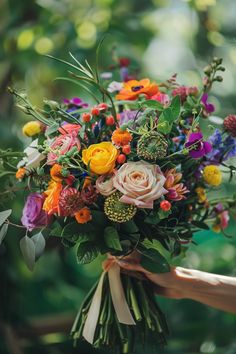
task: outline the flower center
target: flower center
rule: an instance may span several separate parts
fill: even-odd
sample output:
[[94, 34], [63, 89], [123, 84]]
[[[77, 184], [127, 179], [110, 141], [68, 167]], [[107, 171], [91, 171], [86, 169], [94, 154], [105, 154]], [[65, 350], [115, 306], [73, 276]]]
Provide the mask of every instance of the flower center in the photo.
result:
[[145, 87], [141, 85], [138, 86], [135, 86], [131, 87], [131, 90], [134, 92], [136, 92], [142, 89], [143, 88]]

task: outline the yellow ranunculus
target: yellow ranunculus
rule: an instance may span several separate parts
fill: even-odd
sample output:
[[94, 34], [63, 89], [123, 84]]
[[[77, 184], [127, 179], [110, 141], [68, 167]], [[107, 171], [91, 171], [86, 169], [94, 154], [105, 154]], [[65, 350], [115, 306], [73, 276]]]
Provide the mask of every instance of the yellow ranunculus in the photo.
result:
[[101, 142], [101, 143], [90, 145], [89, 148], [82, 151], [82, 159], [85, 165], [89, 165], [90, 170], [94, 173], [100, 175], [109, 173], [113, 170], [115, 166], [115, 162], [118, 155], [118, 151], [111, 142]]
[[29, 137], [31, 137], [40, 133], [41, 131], [41, 126], [40, 122], [36, 121], [30, 121], [23, 126], [22, 130], [23, 134]]
[[203, 173], [203, 177], [206, 183], [210, 184], [208, 185], [216, 186], [220, 185], [222, 181], [222, 174], [218, 166], [214, 165], [208, 165], [204, 168]]

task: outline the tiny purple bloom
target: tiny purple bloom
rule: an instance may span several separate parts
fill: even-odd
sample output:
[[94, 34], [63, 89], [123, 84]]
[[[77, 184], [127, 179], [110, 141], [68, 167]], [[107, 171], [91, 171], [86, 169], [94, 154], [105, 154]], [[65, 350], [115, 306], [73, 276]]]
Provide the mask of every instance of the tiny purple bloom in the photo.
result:
[[215, 110], [215, 106], [212, 104], [207, 102], [208, 98], [208, 94], [206, 93], [202, 95], [201, 99], [201, 103], [202, 103], [204, 107], [206, 112], [209, 113], [213, 113]]
[[198, 133], [192, 133], [188, 136], [188, 140], [185, 144], [186, 149], [187, 148], [190, 148], [189, 153], [190, 156], [194, 158], [200, 158], [207, 154], [212, 150], [212, 146], [209, 142], [205, 142], [201, 139], [203, 139], [203, 136], [201, 132], [196, 132]]
[[21, 219], [22, 225], [24, 225], [31, 232], [34, 228], [38, 228], [43, 227], [48, 225], [52, 219], [52, 216], [50, 216], [42, 209], [44, 201], [45, 200], [44, 196], [38, 193], [33, 193], [28, 196], [23, 210], [23, 214]]
[[71, 108], [75, 107], [80, 108], [84, 108], [88, 107], [88, 104], [83, 101], [82, 99], [78, 97], [75, 97], [71, 99], [63, 99], [63, 103], [67, 105]]

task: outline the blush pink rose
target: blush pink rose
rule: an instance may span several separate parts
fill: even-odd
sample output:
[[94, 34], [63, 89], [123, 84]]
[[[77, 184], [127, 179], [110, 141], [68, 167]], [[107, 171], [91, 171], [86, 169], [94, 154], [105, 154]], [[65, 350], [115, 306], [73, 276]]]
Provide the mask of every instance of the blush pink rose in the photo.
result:
[[73, 131], [69, 134], [60, 135], [54, 139], [53, 140], [50, 144], [50, 148], [52, 151], [48, 153], [47, 160], [47, 164], [49, 165], [53, 165], [56, 161], [59, 156], [63, 155], [69, 151], [74, 147], [76, 146], [80, 152], [81, 146], [80, 142], [77, 136], [77, 132]]
[[140, 208], [146, 208], [153, 209], [153, 202], [158, 199], [163, 195], [167, 193], [167, 190], [163, 186], [166, 179], [157, 165], [153, 165], [143, 161], [138, 162], [130, 162], [123, 164], [119, 170], [115, 174], [113, 180], [113, 184], [116, 189], [120, 191], [123, 195], [120, 199], [121, 202], [129, 204], [133, 204]]
[[96, 181], [96, 188], [99, 193], [104, 196], [108, 196], [112, 194], [112, 193], [116, 191], [116, 190], [113, 184], [113, 174], [108, 174], [110, 175], [103, 175], [99, 176], [97, 180]]
[[81, 127], [81, 126], [77, 124], [73, 124], [67, 123], [65, 124], [57, 130], [63, 135], [69, 134], [76, 133], [77, 136], [79, 131]]

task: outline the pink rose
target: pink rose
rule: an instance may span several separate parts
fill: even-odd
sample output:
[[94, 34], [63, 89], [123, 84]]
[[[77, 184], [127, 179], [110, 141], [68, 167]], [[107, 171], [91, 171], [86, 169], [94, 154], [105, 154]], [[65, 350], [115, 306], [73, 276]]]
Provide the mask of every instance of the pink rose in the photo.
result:
[[81, 126], [77, 124], [73, 124], [67, 123], [63, 125], [61, 125], [63, 126], [58, 129], [58, 131], [63, 135], [67, 134], [76, 133], [77, 136], [79, 131], [81, 127]]
[[52, 151], [48, 153], [47, 160], [47, 164], [49, 165], [53, 165], [56, 161], [59, 156], [63, 155], [69, 151], [74, 147], [77, 146], [79, 152], [81, 147], [79, 139], [77, 137], [77, 132], [75, 131], [70, 132], [72, 133], [60, 135], [54, 139], [53, 140], [50, 144], [50, 148]]
[[157, 165], [153, 165], [143, 161], [138, 162], [130, 162], [123, 164], [119, 170], [115, 174], [113, 180], [113, 184], [116, 189], [120, 191], [123, 195], [120, 199], [121, 202], [129, 204], [133, 204], [140, 208], [147, 208], [152, 209], [154, 200], [159, 199], [162, 195], [167, 193], [167, 190], [163, 186], [166, 179]]
[[104, 196], [108, 196], [112, 194], [112, 193], [116, 191], [113, 184], [113, 175], [111, 174], [107, 175], [103, 175], [99, 176], [97, 180], [96, 181], [96, 188], [99, 193]]

